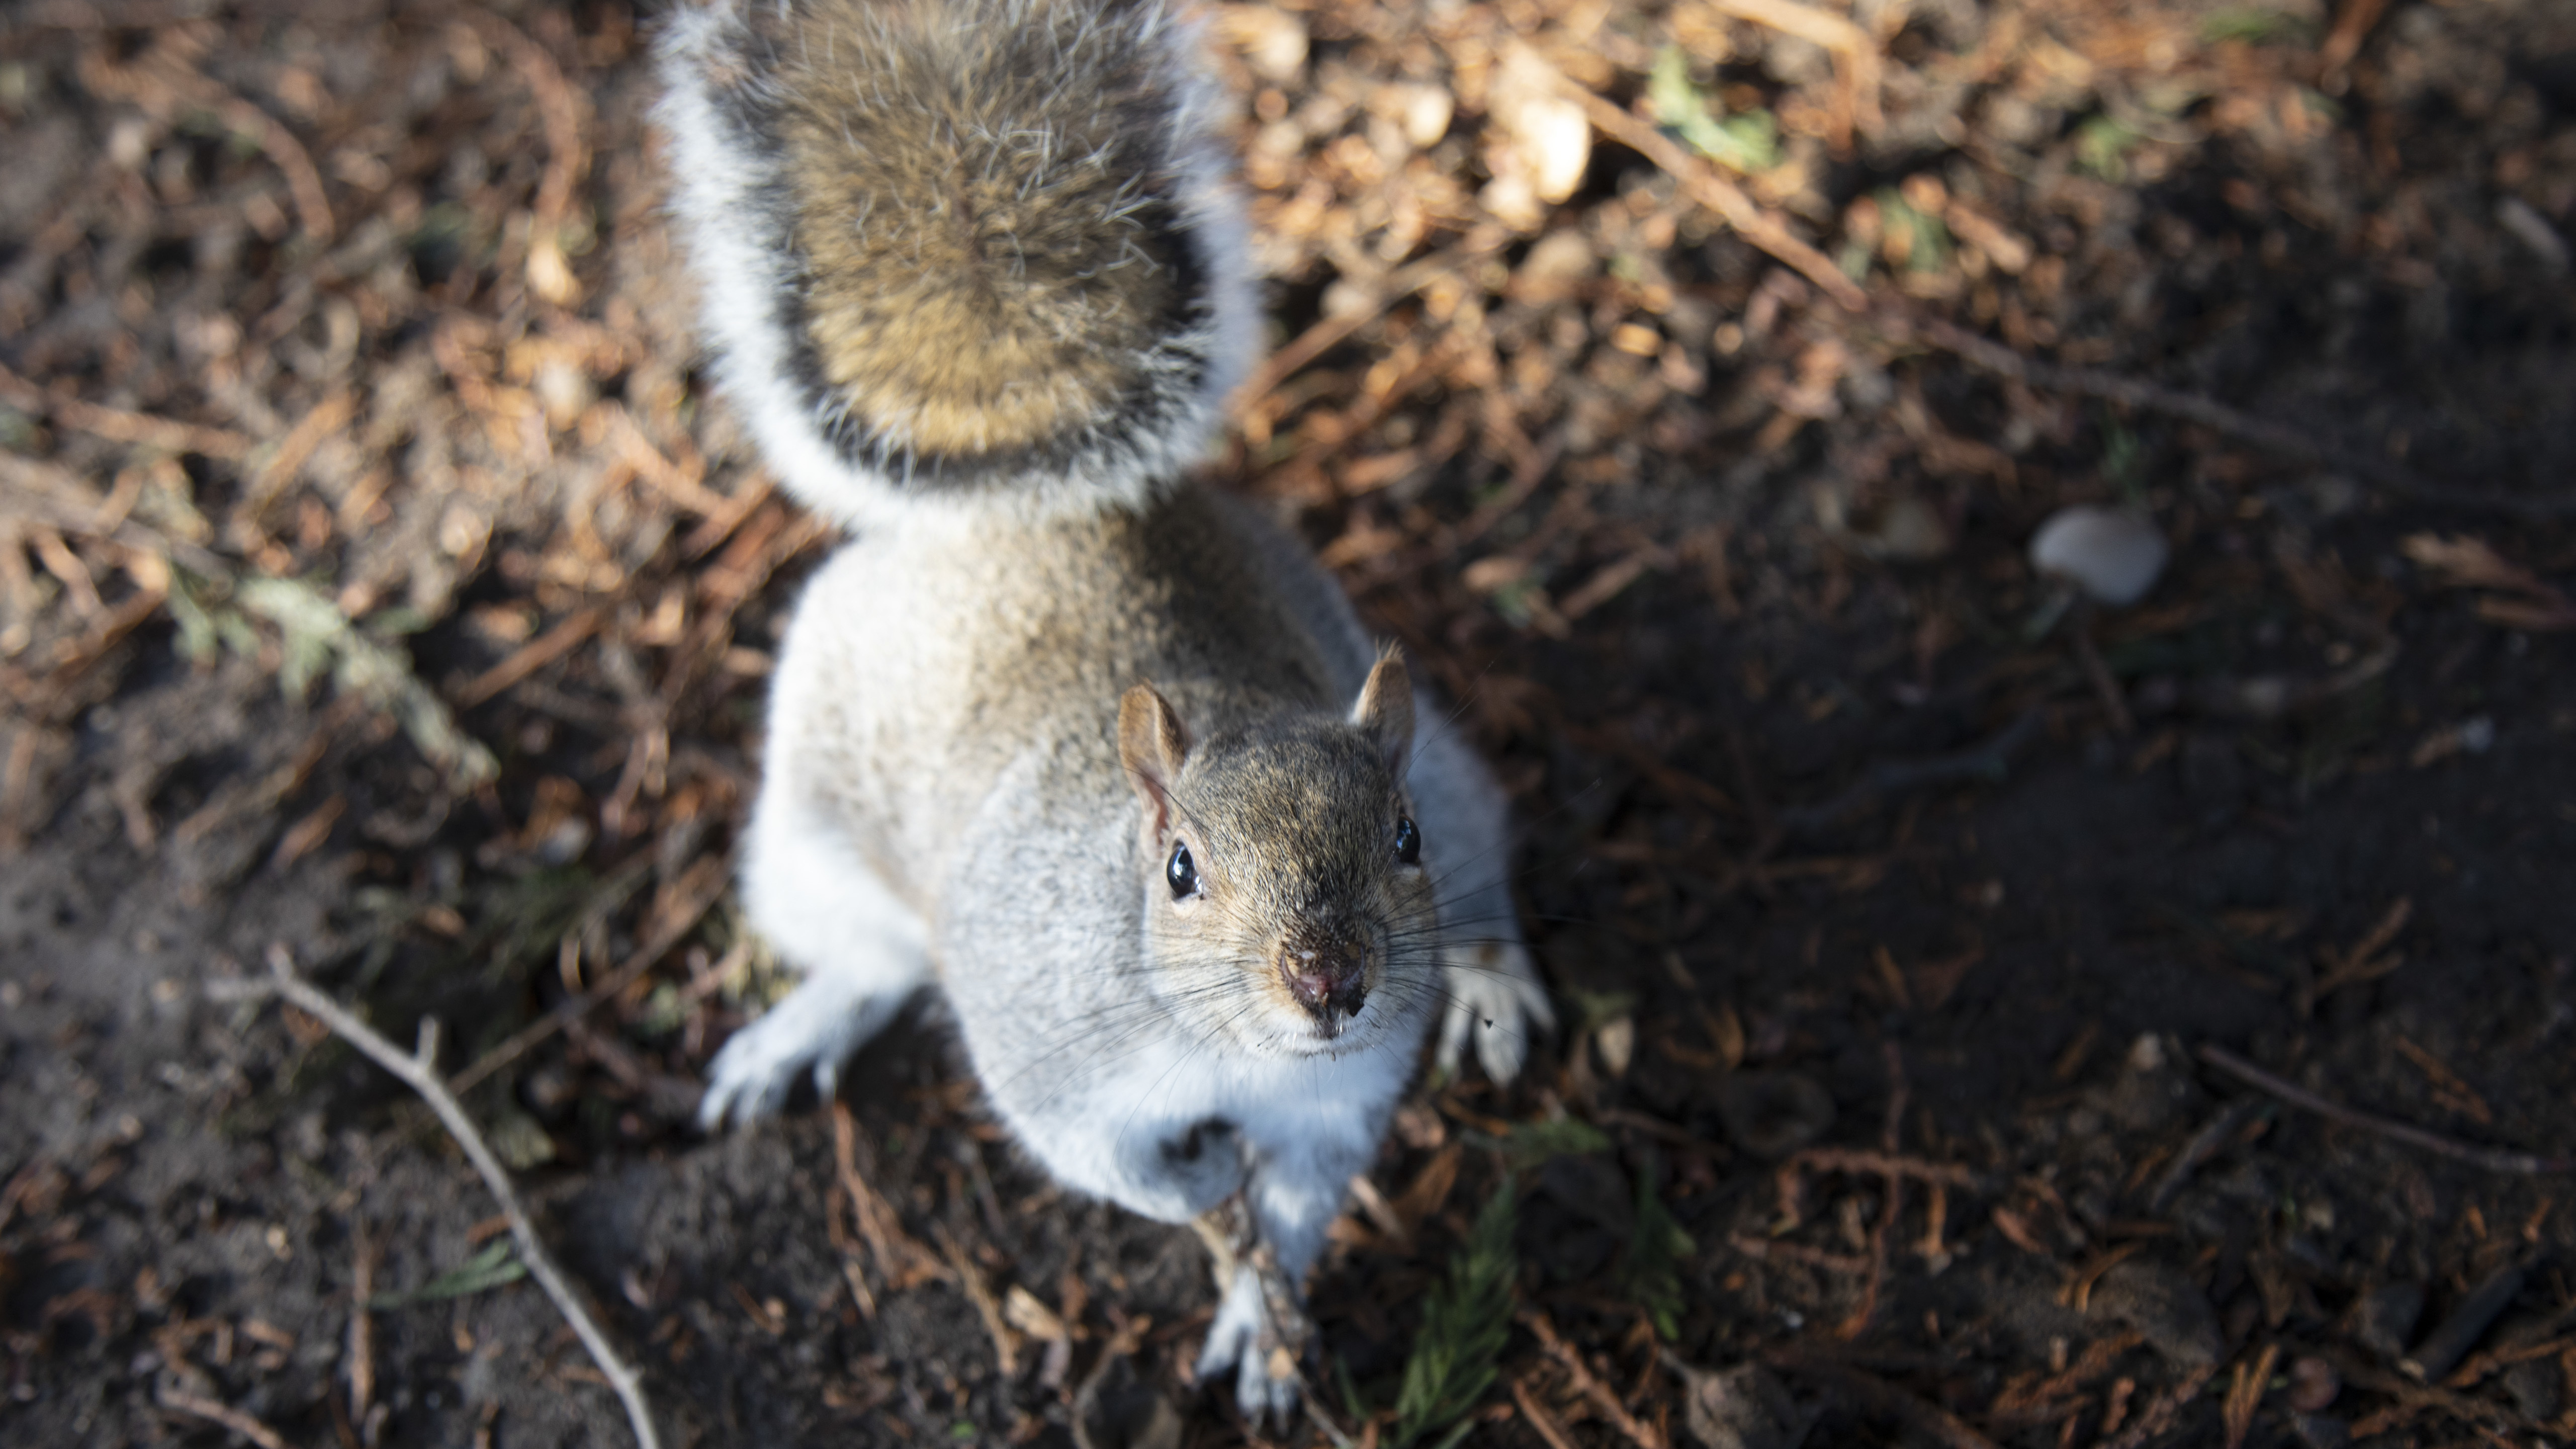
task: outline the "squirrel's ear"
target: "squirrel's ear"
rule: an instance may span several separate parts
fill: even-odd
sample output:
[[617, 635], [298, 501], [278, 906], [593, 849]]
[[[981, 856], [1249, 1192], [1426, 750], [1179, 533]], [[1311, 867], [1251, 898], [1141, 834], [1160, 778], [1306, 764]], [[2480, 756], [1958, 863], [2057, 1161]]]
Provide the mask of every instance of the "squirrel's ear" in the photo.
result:
[[1121, 702], [1118, 732], [1121, 760], [1131, 783], [1148, 808], [1150, 829], [1158, 836], [1168, 825], [1172, 807], [1169, 797], [1189, 747], [1188, 734], [1173, 706], [1149, 684], [1139, 684], [1127, 691]]
[[1398, 650], [1390, 647], [1373, 668], [1354, 708], [1350, 721], [1370, 736], [1382, 751], [1392, 772], [1402, 778], [1412, 746], [1415, 716], [1409, 675]]

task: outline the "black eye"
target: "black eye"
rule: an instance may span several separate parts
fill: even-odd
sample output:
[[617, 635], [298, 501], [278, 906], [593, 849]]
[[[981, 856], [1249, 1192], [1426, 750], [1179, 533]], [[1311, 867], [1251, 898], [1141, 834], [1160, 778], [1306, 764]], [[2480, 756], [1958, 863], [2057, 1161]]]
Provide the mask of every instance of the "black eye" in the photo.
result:
[[1395, 849], [1398, 862], [1408, 866], [1418, 864], [1420, 852], [1420, 836], [1414, 822], [1405, 817], [1399, 817], [1395, 834]]
[[1167, 864], [1166, 877], [1174, 899], [1184, 898], [1196, 893], [1199, 888], [1199, 881], [1190, 850], [1185, 844], [1177, 844]]

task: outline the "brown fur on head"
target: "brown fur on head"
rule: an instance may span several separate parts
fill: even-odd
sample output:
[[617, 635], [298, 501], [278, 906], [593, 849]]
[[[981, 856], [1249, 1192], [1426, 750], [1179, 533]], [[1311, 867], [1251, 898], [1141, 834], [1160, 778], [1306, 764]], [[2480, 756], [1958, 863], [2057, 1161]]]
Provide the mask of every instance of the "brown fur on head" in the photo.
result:
[[1137, 685], [1121, 701], [1120, 754], [1141, 802], [1140, 859], [1146, 875], [1147, 937], [1168, 998], [1238, 1043], [1288, 1053], [1335, 1051], [1366, 1044], [1390, 1008], [1368, 1004], [1385, 994], [1408, 999], [1435, 989], [1436, 909], [1402, 783], [1413, 737], [1412, 695], [1403, 663], [1391, 653], [1377, 664], [1348, 719], [1292, 712], [1196, 740], [1171, 704], [1150, 685]]
[[735, 122], [775, 156], [783, 239], [794, 255], [787, 322], [814, 405], [844, 448], [939, 476], [1069, 456], [1189, 390], [1210, 364], [1183, 334], [1205, 328], [1211, 305], [1203, 256], [1189, 237], [1187, 149], [1197, 143], [1190, 73], [1174, 64], [1171, 23], [1156, 0], [793, 0], [748, 9], [750, 44], [764, 55], [728, 93]]

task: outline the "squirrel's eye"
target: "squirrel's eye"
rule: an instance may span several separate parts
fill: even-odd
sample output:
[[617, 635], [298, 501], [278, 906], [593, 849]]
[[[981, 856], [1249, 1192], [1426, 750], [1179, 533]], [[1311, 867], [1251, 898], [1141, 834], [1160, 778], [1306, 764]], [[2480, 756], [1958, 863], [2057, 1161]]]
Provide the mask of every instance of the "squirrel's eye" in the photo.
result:
[[1196, 893], [1200, 886], [1190, 849], [1184, 844], [1177, 844], [1167, 864], [1166, 873], [1167, 882], [1175, 899], [1184, 898]]
[[1400, 863], [1408, 866], [1418, 864], [1420, 852], [1420, 836], [1414, 822], [1406, 817], [1399, 817], [1395, 834], [1395, 852]]

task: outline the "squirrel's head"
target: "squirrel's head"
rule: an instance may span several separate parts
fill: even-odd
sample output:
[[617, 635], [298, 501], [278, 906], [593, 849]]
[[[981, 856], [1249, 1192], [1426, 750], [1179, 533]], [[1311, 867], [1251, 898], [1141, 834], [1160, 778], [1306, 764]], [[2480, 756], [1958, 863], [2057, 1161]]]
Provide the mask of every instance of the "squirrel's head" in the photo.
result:
[[1256, 313], [1223, 129], [1224, 100], [1197, 52], [1198, 36], [1159, 0], [717, 0], [676, 10], [659, 45], [668, 93], [659, 115], [674, 141], [675, 191], [727, 387], [789, 490], [842, 521], [865, 520], [893, 499], [992, 498], [1077, 510], [1147, 500], [1200, 458], [1256, 345]]
[[1339, 1053], [1366, 1047], [1419, 1008], [1432, 991], [1437, 910], [1403, 783], [1415, 724], [1406, 667], [1391, 654], [1376, 665], [1349, 716], [1285, 714], [1248, 728], [1196, 738], [1171, 704], [1149, 684], [1132, 687], [1122, 702], [1118, 731], [1122, 760], [1143, 807], [1139, 857], [1146, 897], [1146, 941], [1168, 999], [1226, 1039], [1260, 1050], [1289, 1054]]

